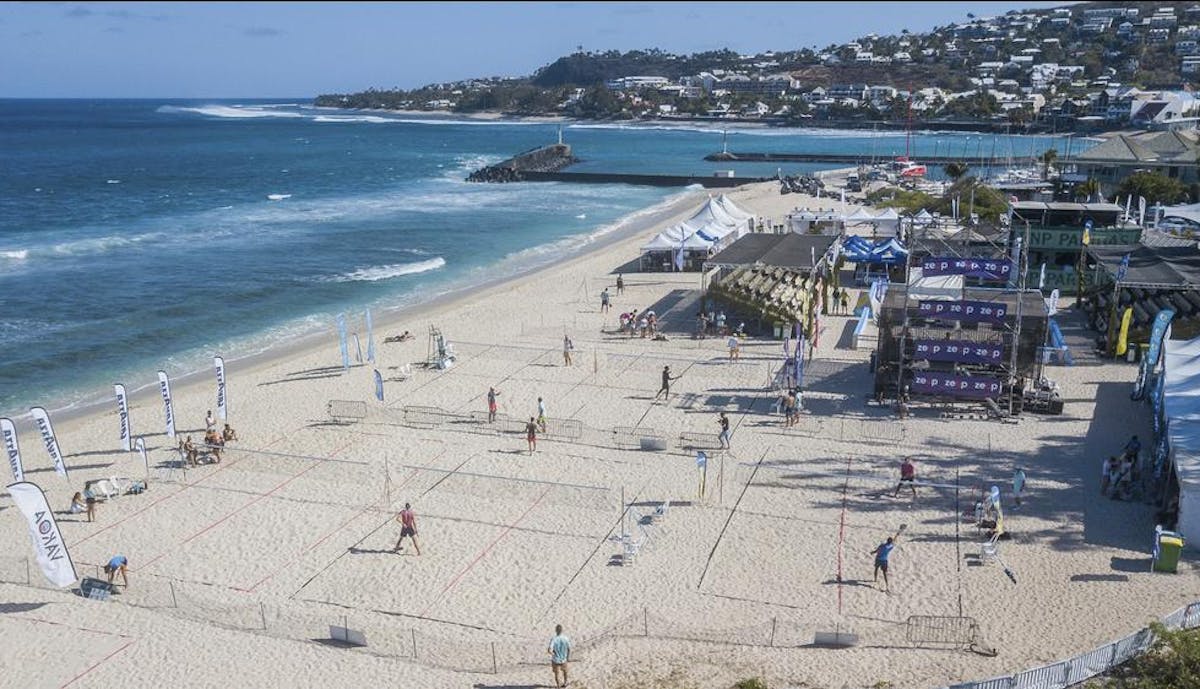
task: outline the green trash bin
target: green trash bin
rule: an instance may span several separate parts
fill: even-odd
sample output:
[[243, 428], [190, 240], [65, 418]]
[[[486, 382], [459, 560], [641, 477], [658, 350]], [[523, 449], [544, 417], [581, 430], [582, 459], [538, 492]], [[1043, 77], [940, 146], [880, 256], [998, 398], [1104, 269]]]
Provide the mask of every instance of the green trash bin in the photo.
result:
[[1158, 572], [1177, 573], [1177, 567], [1184, 541], [1183, 537], [1178, 533], [1164, 530], [1157, 534], [1157, 547], [1154, 556], [1152, 570]]

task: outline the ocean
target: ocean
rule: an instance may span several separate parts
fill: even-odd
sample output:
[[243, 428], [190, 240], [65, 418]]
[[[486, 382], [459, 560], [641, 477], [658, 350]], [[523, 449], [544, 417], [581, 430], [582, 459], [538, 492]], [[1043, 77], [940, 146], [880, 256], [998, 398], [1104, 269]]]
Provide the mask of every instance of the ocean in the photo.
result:
[[[152, 383], [159, 368], [175, 376], [210, 367], [214, 353], [233, 360], [320, 330], [334, 334], [336, 313], [405, 307], [444, 293], [544, 265], [584, 248], [648, 207], [669, 202], [680, 190], [611, 185], [536, 184], [482, 185], [463, 182], [469, 171], [557, 139], [559, 124], [416, 117], [317, 109], [296, 101], [0, 100], [0, 146], [4, 162], [0, 194], [0, 414], [21, 415], [33, 404], [59, 409], [110, 397], [112, 382], [124, 382], [132, 389]], [[585, 171], [702, 174], [733, 168], [738, 176], [793, 174], [834, 166], [707, 163], [701, 159], [721, 146], [721, 129], [717, 126], [574, 123], [561, 127]], [[729, 149], [743, 151], [855, 151], [882, 158], [905, 153], [904, 133], [730, 128]], [[915, 154], [1023, 155], [1052, 145], [1064, 152], [1065, 139], [915, 132]]]

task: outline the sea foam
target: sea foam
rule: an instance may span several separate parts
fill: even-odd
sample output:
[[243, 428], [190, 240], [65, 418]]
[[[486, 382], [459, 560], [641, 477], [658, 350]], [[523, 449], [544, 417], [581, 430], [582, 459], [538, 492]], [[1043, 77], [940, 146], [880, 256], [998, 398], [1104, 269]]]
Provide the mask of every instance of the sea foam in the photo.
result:
[[409, 275], [427, 272], [439, 269], [447, 264], [441, 256], [423, 261], [408, 263], [376, 266], [357, 270], [341, 275], [326, 279], [331, 282], [374, 282]]

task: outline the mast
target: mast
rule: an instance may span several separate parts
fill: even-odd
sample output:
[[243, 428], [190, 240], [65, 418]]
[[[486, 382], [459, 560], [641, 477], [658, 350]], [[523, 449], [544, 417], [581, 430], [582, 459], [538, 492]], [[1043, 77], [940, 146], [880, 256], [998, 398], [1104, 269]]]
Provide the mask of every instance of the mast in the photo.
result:
[[911, 161], [910, 152], [911, 133], [912, 121], [912, 85], [910, 84], [908, 89], [907, 110], [906, 143], [906, 152], [905, 157], [906, 161]]

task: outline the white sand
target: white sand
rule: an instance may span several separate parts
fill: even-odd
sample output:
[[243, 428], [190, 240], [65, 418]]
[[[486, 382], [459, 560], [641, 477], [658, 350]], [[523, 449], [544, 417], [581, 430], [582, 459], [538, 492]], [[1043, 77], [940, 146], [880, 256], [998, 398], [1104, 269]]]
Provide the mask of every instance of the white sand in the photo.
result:
[[[466, 687], [550, 684], [544, 648], [557, 622], [577, 641], [572, 671], [577, 687], [727, 687], [740, 678], [761, 674], [772, 686], [931, 687], [1018, 671], [1092, 648], [1200, 596], [1191, 562], [1176, 577], [1149, 573], [1152, 508], [1098, 498], [1098, 462], [1134, 432], [1150, 438], [1147, 409], [1127, 400], [1134, 367], [1090, 359], [1079, 322], [1065, 323], [1079, 363], [1051, 370], [1069, 401], [1063, 417], [1024, 416], [1019, 425], [943, 420], [919, 411], [902, 426], [862, 400], [870, 387], [865, 351], [847, 350], [849, 319], [831, 316], [806, 376], [808, 411], [799, 429], [783, 430], [764, 390], [768, 367], [781, 353], [779, 341], [752, 340], [732, 364], [720, 339], [690, 340], [700, 275], [625, 272], [627, 289], [607, 316], [598, 312], [598, 292], [659, 227], [692, 213], [704, 195], [696, 192], [673, 218], [561, 265], [376, 328], [378, 338], [411, 329], [415, 342], [376, 345], [384, 377], [413, 362], [412, 379], [386, 383], [387, 404], [375, 402], [369, 366], [343, 373], [333, 333], [313, 348], [261, 360], [228, 363], [232, 423], [242, 436], [219, 465], [171, 473], [174, 444], [160, 432], [164, 413], [154, 393], [138, 396], [130, 414], [151, 450], [152, 488], [99, 506], [97, 522], [59, 521], [82, 575], [117, 552], [129, 556], [131, 588], [105, 604], [46, 589], [34, 565], [31, 586], [24, 585], [29, 546], [24, 523], [7, 496], [0, 497], [0, 581], [0, 648], [2, 686], [346, 686]], [[956, 531], [954, 489], [923, 487], [918, 499], [888, 497], [903, 453], [918, 454], [918, 478], [962, 486], [962, 510], [979, 484], [1007, 486], [1014, 462], [1026, 465], [1030, 485], [1027, 506], [1007, 514], [1014, 537], [1001, 551], [1020, 582], [1013, 586], [995, 564], [973, 565], [981, 538], [967, 525]], [[139, 458], [116, 450], [117, 421], [111, 407], [57, 424], [73, 472], [70, 484], [54, 475], [31, 433], [23, 435], [27, 470], [59, 509], [88, 478], [143, 475]], [[519, 419], [534, 415], [537, 396], [546, 398], [552, 433], [530, 457], [520, 434], [487, 435], [470, 423], [425, 430], [402, 425], [406, 405], [483, 413], [489, 384], [500, 390], [501, 413]], [[727, 410], [735, 428], [732, 454], [710, 453], [707, 497], [700, 499], [694, 457], [689, 451], [644, 452], [613, 447], [610, 429], [637, 425], [674, 438], [685, 432], [715, 433], [718, 410]], [[984, 644], [1000, 650], [995, 658], [906, 642], [905, 621], [913, 615], [956, 616], [976, 618]], [[618, 526], [622, 493], [644, 515], [664, 499], [678, 502], [663, 520], [645, 528], [649, 540], [633, 565], [618, 567], [620, 547], [606, 539]], [[174, 389], [179, 428], [199, 441], [215, 393], [208, 376]], [[662, 343], [607, 334], [622, 310], [653, 306], [679, 333]], [[733, 191], [735, 202], [778, 223], [798, 201], [816, 207], [832, 202], [779, 194], [775, 184]], [[871, 550], [901, 523], [909, 524], [893, 557], [891, 596], [871, 586]], [[414, 503], [423, 554], [390, 554], [400, 527], [391, 518], [404, 500]], [[431, 323], [446, 332], [460, 359], [448, 372], [423, 369]], [[332, 425], [324, 409], [329, 400], [365, 400], [372, 415], [358, 424]], [[861, 634], [862, 644], [848, 651], [807, 648], [816, 632], [837, 626]], [[370, 647], [350, 651], [320, 643], [333, 623], [364, 630]], [[585, 423], [591, 444], [557, 441], [552, 434], [564, 418]], [[662, 368], [681, 374], [669, 404], [652, 403]], [[838, 613], [838, 535], [843, 499], [846, 505], [842, 613]], [[565, 330], [576, 342], [575, 366], [562, 367], [561, 340]]]

